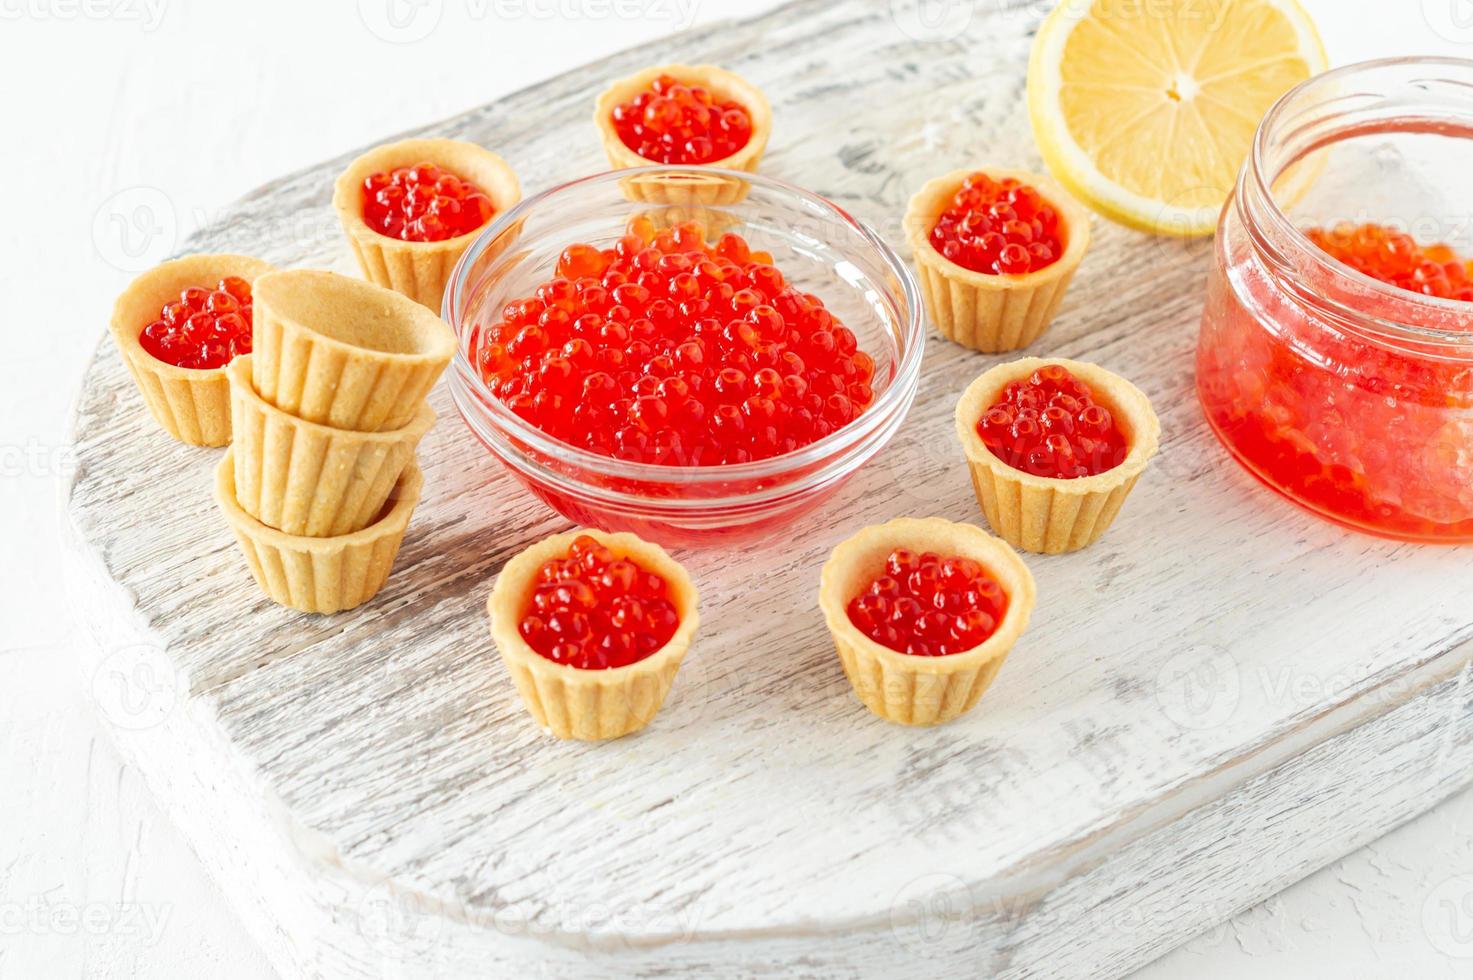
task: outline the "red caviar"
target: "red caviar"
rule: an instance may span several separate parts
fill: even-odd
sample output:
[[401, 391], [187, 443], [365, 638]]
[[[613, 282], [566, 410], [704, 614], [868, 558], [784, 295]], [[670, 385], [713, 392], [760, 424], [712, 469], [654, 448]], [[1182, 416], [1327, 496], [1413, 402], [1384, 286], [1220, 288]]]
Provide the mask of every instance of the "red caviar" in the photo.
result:
[[767, 253], [753, 251], [741, 236], [730, 232], [707, 244], [700, 226], [690, 222], [657, 232], [648, 218], [636, 218], [612, 248], [573, 243], [561, 253], [554, 278], [504, 307], [501, 320], [482, 333], [476, 357], [484, 382], [513, 412], [553, 437], [589, 451], [626, 460], [671, 465], [707, 465], [749, 462], [795, 451], [850, 423], [872, 403], [875, 362], [819, 299], [788, 284]]
[[546, 562], [537, 572], [536, 585], [519, 626], [519, 633], [532, 649], [547, 659], [581, 669], [597, 670], [621, 667], [644, 660], [669, 642], [681, 618], [672, 600], [669, 584], [662, 576], [625, 557], [620, 557], [588, 534], [576, 537], [565, 557]]
[[932, 246], [948, 260], [970, 270], [992, 275], [1016, 275], [1039, 271], [1057, 262], [1065, 251], [1065, 234], [1058, 211], [1034, 188], [1010, 176], [999, 181], [983, 173], [975, 173], [966, 178], [929, 234]]
[[1076, 479], [1101, 474], [1121, 465], [1129, 451], [1128, 442], [1109, 409], [1095, 401], [1093, 390], [1066, 368], [1058, 364], [1042, 367], [1025, 380], [1008, 383], [997, 402], [977, 421], [978, 436], [993, 454], [1012, 467], [1043, 478]]
[[250, 283], [240, 277], [225, 277], [213, 287], [194, 286], [183, 289], [179, 298], [163, 305], [159, 318], [145, 326], [139, 337], [140, 344], [152, 357], [169, 364], [188, 369], [214, 369], [223, 367], [237, 355], [250, 353], [253, 321], [252, 292]]
[[[1449, 348], [1410, 340], [1385, 342], [1340, 315], [1332, 321], [1315, 302], [1287, 301], [1283, 287], [1266, 277], [1241, 256], [1243, 249], [1231, 237], [1210, 284], [1197, 355], [1198, 390], [1207, 418], [1226, 446], [1256, 477], [1315, 511], [1362, 530], [1419, 540], [1473, 541], [1473, 370], [1466, 356], [1448, 356]], [[1413, 239], [1382, 227], [1342, 225], [1331, 231], [1310, 231], [1309, 238], [1335, 257], [1374, 278], [1428, 296], [1459, 299], [1468, 266], [1444, 245], [1418, 246]], [[1365, 314], [1399, 322], [1409, 308], [1399, 299], [1357, 296]], [[1441, 322], [1444, 330], [1473, 329], [1473, 319], [1450, 317]]]
[[748, 110], [738, 102], [730, 100], [718, 102], [710, 91], [700, 86], [686, 86], [670, 75], [660, 75], [649, 89], [613, 109], [611, 119], [622, 142], [641, 157], [661, 164], [706, 164], [731, 156], [748, 143], [752, 133], [752, 122]]
[[1463, 260], [1446, 244], [1419, 245], [1413, 237], [1389, 227], [1374, 224], [1356, 225], [1345, 223], [1328, 230], [1311, 228], [1306, 234], [1312, 242], [1336, 259], [1377, 280], [1428, 296], [1469, 302], [1473, 300], [1473, 261]]
[[953, 655], [978, 647], [995, 633], [1008, 609], [1009, 599], [1002, 587], [975, 560], [897, 549], [888, 556], [882, 573], [848, 604], [847, 613], [854, 626], [871, 639], [892, 650], [911, 655], [935, 657]]
[[423, 163], [372, 174], [363, 181], [363, 219], [370, 228], [387, 237], [416, 242], [436, 242], [465, 235], [485, 225], [495, 213], [490, 197], [475, 183], [432, 164]]

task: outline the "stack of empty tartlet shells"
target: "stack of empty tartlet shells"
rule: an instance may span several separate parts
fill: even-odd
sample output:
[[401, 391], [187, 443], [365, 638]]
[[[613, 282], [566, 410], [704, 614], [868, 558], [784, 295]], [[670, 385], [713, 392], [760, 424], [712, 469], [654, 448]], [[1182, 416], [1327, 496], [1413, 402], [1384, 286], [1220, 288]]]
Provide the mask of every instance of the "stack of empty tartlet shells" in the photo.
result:
[[1033, 344], [1051, 324], [1088, 248], [1090, 237], [1089, 213], [1060, 186], [1047, 176], [1014, 170], [981, 167], [981, 171], [997, 180], [1013, 177], [1037, 189], [1047, 203], [1058, 212], [1066, 251], [1051, 266], [1022, 275], [993, 275], [974, 271], [948, 260], [931, 244], [930, 235], [949, 202], [974, 169], [957, 170], [927, 182], [911, 200], [904, 219], [905, 236], [911, 249], [927, 310], [938, 331], [947, 339], [985, 354], [1019, 350]]
[[423, 485], [415, 448], [437, 418], [424, 400], [453, 354], [455, 338], [446, 324], [422, 306], [386, 289], [328, 272], [286, 271], [261, 276], [256, 282], [252, 355], [235, 358], [228, 370], [234, 443], [216, 470], [216, 496], [259, 585], [275, 602], [304, 612], [327, 613], [353, 608], [371, 599], [386, 581]]

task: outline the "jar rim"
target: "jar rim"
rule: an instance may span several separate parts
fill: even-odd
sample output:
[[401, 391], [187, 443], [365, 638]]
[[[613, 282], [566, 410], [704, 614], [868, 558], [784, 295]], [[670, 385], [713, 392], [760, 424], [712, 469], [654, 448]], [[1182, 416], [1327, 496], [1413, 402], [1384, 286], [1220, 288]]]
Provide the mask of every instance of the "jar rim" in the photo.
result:
[[[771, 479], [819, 467], [812, 477], [828, 478], [828, 466], [845, 461], [854, 451], [866, 449], [874, 438], [893, 435], [894, 416], [907, 414], [919, 383], [925, 336], [919, 286], [908, 266], [878, 233], [829, 199], [788, 182], [750, 172], [686, 165], [657, 165], [613, 170], [577, 178], [553, 186], [498, 214], [470, 245], [452, 270], [443, 299], [441, 315], [457, 334], [457, 347], [451, 366], [453, 395], [472, 398], [496, 428], [525, 454], [529, 450], [598, 475], [643, 483], [695, 486]], [[897, 357], [893, 378], [862, 415], [823, 438], [788, 453], [746, 463], [688, 466], [637, 462], [594, 453], [555, 438], [516, 415], [489, 390], [470, 359], [465, 339], [463, 305], [474, 263], [504, 231], [518, 227], [530, 213], [574, 188], [603, 183], [616, 185], [632, 177], [682, 177], [700, 181], [726, 178], [785, 194], [851, 229], [875, 252], [886, 271], [893, 275], [906, 308], [894, 324]], [[721, 503], [722, 498], [697, 498], [703, 507]], [[750, 503], [750, 494], [738, 493], [732, 499]], [[788, 486], [774, 489], [780, 493], [794, 490]]]
[[[1466, 123], [1473, 132], [1473, 59], [1439, 56], [1411, 56], [1369, 60], [1337, 68], [1309, 78], [1279, 98], [1260, 122], [1241, 174], [1235, 203], [1254, 249], [1280, 282], [1300, 277], [1299, 269], [1307, 263], [1329, 277], [1353, 284], [1359, 290], [1434, 315], [1473, 318], [1473, 303], [1416, 293], [1365, 274], [1319, 248], [1287, 214], [1274, 193], [1274, 181], [1311, 152], [1360, 134], [1353, 126], [1312, 142], [1298, 153], [1291, 153], [1277, 172], [1270, 172], [1274, 141], [1299, 121], [1298, 103], [1307, 94], [1331, 90], [1349, 80], [1385, 71], [1408, 68], [1441, 69], [1465, 75], [1468, 80], [1452, 83], [1468, 101]], [[1473, 351], [1473, 330], [1443, 330], [1379, 316], [1320, 295], [1308, 297], [1301, 288], [1293, 291], [1306, 303], [1324, 307], [1339, 320], [1386, 338], [1447, 347], [1460, 352]]]

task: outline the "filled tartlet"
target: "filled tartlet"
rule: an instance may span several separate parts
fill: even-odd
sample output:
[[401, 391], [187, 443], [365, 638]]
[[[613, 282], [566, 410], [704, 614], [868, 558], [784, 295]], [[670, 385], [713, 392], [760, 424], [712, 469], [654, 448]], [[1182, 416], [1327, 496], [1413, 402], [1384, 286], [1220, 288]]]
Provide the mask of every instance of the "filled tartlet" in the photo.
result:
[[1026, 628], [1035, 602], [1035, 586], [1031, 573], [1010, 547], [976, 527], [936, 518], [906, 518], [864, 529], [835, 548], [822, 571], [819, 602], [844, 670], [860, 700], [879, 716], [902, 724], [929, 725], [950, 721], [973, 708], [995, 678], [1008, 653]]
[[475, 144], [451, 139], [412, 139], [377, 147], [356, 158], [336, 180], [333, 204], [365, 279], [403, 294], [438, 312], [450, 271], [481, 228], [521, 199], [518, 177], [501, 157]]
[[[710, 167], [755, 172], [771, 132], [771, 109], [761, 90], [736, 74], [715, 66], [671, 64], [649, 68], [614, 83], [596, 100], [595, 119], [611, 168], [622, 169], [667, 164]], [[630, 182], [625, 188], [634, 199], [668, 203], [730, 203], [741, 198], [745, 188], [738, 182], [715, 179], [690, 181], [649, 178]]]
[[698, 627], [697, 592], [685, 570], [661, 548], [630, 534], [586, 530], [555, 535], [530, 547], [509, 561], [498, 577], [487, 604], [492, 635], [524, 703], [538, 725], [558, 737], [593, 740], [617, 738], [645, 727], [662, 705]]
[[480, 333], [474, 353], [484, 383], [511, 411], [549, 435], [584, 450], [623, 460], [679, 466], [734, 464], [769, 458], [807, 446], [857, 419], [874, 401], [875, 361], [817, 297], [791, 286], [769, 256], [732, 231], [708, 243], [701, 225], [689, 222], [659, 231], [645, 218], [636, 218], [624, 236], [607, 248], [575, 243], [563, 249], [553, 274], [530, 295], [506, 303], [499, 320]]
[[243, 255], [208, 254], [189, 256], [166, 262], [138, 276], [115, 302], [109, 329], [154, 419], [174, 438], [193, 445], [218, 446], [230, 443], [230, 394], [225, 368], [235, 356], [251, 351], [253, 315], [253, 281], [273, 268], [266, 262]]
[[984, 171], [959, 170], [930, 181], [912, 198], [905, 219], [906, 236], [914, 258], [927, 309], [938, 330], [950, 340], [985, 353], [1017, 350], [1035, 342], [1051, 323], [1090, 243], [1089, 214], [1049, 177], [1022, 172], [990, 168]]
[[1160, 425], [1147, 397], [1128, 381], [1095, 365], [1068, 360], [1028, 358], [996, 366], [974, 381], [959, 401], [955, 416], [957, 431], [967, 459], [978, 501], [994, 530], [1011, 544], [1026, 551], [1055, 554], [1078, 550], [1094, 542], [1109, 528], [1159, 445]]

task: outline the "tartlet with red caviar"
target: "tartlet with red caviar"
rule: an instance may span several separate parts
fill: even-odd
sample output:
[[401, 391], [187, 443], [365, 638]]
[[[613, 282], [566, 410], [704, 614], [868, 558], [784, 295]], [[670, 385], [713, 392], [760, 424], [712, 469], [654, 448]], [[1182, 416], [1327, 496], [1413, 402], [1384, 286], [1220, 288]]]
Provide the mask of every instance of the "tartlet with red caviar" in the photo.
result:
[[1053, 319], [1090, 243], [1089, 213], [1049, 177], [1018, 171], [989, 168], [958, 170], [927, 182], [911, 200], [903, 223], [928, 311], [938, 330], [950, 340], [985, 353], [1007, 352], [1029, 346], [1041, 336]]
[[1159, 447], [1160, 425], [1147, 397], [1130, 382], [1096, 365], [1062, 359], [1026, 358], [996, 366], [977, 379], [962, 396], [955, 411], [956, 428], [968, 462], [978, 501], [994, 531], [1015, 547], [1035, 553], [1058, 554], [1082, 549], [1099, 539], [1114, 522], [1124, 502]]
[[520, 184], [514, 172], [500, 156], [474, 143], [440, 138], [405, 140], [373, 148], [352, 161], [335, 182], [333, 204], [365, 279], [394, 290], [438, 312], [449, 273], [474, 238], [493, 218], [521, 201]]
[[231, 441], [229, 384], [224, 369], [235, 355], [250, 352], [252, 332], [252, 283], [274, 267], [261, 260], [243, 255], [205, 254], [170, 260], [138, 276], [115, 302], [109, 329], [154, 419], [174, 438], [195, 446], [223, 446]]
[[974, 707], [996, 677], [1006, 657], [1026, 628], [1036, 600], [1036, 587], [1028, 568], [1008, 545], [976, 527], [936, 518], [904, 518], [864, 529], [836, 547], [821, 573], [819, 602], [844, 670], [859, 699], [876, 715], [904, 725], [933, 725], [951, 721]]
[[621, 737], [644, 728], [660, 709], [698, 628], [698, 594], [688, 574], [665, 550], [630, 533], [581, 530], [551, 536], [519, 553], [503, 567], [487, 603], [492, 637], [526, 707], [539, 726], [560, 738], [599, 740]]
[[[670, 64], [648, 68], [611, 84], [596, 100], [594, 119], [611, 167], [617, 170], [663, 164], [697, 166], [755, 172], [770, 136], [772, 121], [771, 107], [760, 89], [735, 73], [710, 65]], [[649, 177], [624, 182], [624, 190], [632, 199], [665, 204], [728, 204], [740, 200], [746, 192], [744, 183], [714, 178]]]

